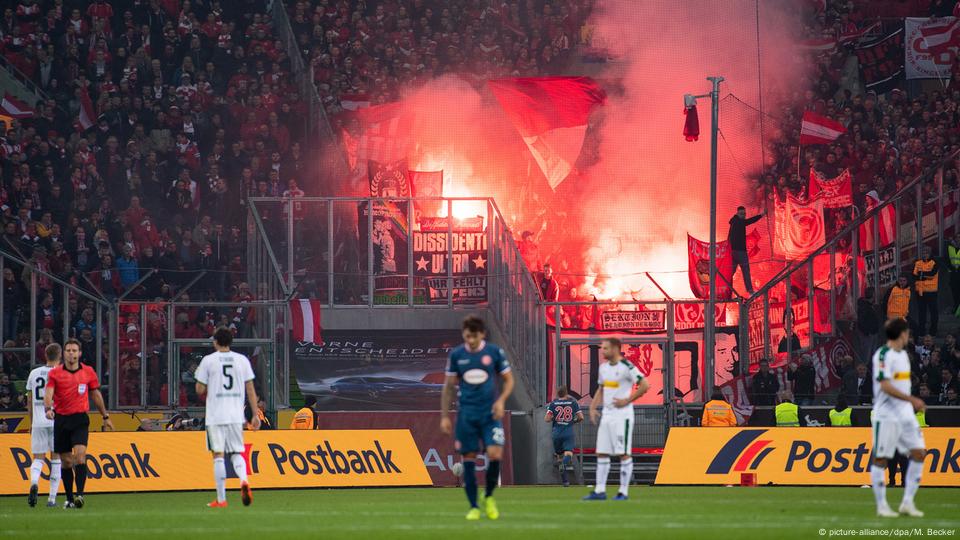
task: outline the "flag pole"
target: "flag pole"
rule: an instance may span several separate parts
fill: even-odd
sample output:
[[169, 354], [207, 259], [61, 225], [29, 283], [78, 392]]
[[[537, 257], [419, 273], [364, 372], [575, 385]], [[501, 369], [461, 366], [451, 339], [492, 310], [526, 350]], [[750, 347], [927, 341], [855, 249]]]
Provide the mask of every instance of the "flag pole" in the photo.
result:
[[708, 375], [705, 387], [711, 393], [714, 385], [714, 348], [716, 291], [717, 263], [716, 257], [717, 237], [716, 227], [717, 219], [717, 160], [719, 108], [719, 93], [720, 83], [725, 79], [720, 76], [713, 76], [706, 79], [712, 82], [711, 101], [712, 105], [710, 171], [710, 198], [709, 281], [709, 296], [707, 309], [704, 315], [705, 331], [704, 347], [705, 357], [705, 370]]

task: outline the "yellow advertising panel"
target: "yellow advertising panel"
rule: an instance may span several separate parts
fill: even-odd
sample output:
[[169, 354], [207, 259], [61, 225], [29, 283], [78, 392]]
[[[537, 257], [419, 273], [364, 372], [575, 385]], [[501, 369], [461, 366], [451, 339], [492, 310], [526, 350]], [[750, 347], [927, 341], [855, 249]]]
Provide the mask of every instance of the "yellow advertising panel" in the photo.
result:
[[[248, 474], [254, 488], [355, 487], [433, 485], [409, 429], [389, 430], [277, 431], [244, 431]], [[91, 433], [87, 455], [88, 473], [87, 492], [112, 492], [213, 489], [214, 484], [211, 454], [207, 451], [204, 431], [194, 432], [175, 432]], [[0, 435], [0, 494], [25, 494], [29, 488], [29, 471], [31, 460], [29, 434]], [[237, 478], [227, 459], [228, 478]], [[48, 479], [46, 467], [42, 478]]]
[[[144, 421], [159, 422], [162, 429], [164, 414], [157, 412], [138, 412], [134, 414], [116, 411], [111, 411], [111, 420], [116, 431], [136, 431], [143, 425]], [[31, 424], [27, 413], [23, 412], [0, 414], [0, 433], [29, 433]], [[100, 431], [103, 423], [101, 416], [98, 412], [92, 412], [88, 415], [90, 419], [90, 431]]]
[[[656, 484], [739, 484], [743, 473], [755, 473], [757, 484], [810, 485], [865, 485], [870, 483], [869, 471], [872, 443], [871, 429], [849, 427], [809, 428], [689, 428], [671, 428], [656, 480]], [[953, 428], [923, 428], [923, 433], [927, 449], [922, 484], [930, 486], [960, 486], [960, 430]]]

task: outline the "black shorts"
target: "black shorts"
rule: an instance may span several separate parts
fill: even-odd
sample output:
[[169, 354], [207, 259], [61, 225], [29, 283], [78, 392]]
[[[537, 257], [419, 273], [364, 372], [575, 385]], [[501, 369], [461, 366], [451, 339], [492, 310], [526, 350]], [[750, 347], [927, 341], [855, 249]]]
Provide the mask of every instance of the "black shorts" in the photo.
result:
[[88, 414], [82, 413], [68, 415], [55, 415], [54, 424], [54, 453], [67, 453], [71, 452], [74, 446], [79, 445], [87, 446], [88, 442], [90, 421]]

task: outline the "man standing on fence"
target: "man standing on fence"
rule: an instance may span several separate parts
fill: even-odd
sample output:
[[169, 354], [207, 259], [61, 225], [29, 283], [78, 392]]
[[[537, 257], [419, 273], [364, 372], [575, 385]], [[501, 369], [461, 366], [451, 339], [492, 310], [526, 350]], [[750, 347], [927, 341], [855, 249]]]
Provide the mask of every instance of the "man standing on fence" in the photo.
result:
[[913, 273], [916, 280], [915, 288], [917, 292], [919, 312], [918, 323], [918, 335], [923, 335], [928, 331], [927, 322], [928, 316], [930, 321], [929, 333], [936, 337], [939, 315], [938, 297], [939, 273], [939, 267], [936, 260], [931, 257], [931, 249], [924, 245], [921, 249], [921, 258], [915, 263]]
[[754, 292], [750, 274], [749, 260], [746, 241], [746, 226], [750, 225], [758, 221], [764, 216], [764, 212], [749, 218], [746, 217], [746, 210], [744, 206], [739, 206], [735, 215], [729, 219], [728, 243], [732, 252], [733, 262], [733, 268], [731, 274], [731, 280], [735, 274], [738, 264], [741, 269], [743, 279], [747, 292], [752, 295]]

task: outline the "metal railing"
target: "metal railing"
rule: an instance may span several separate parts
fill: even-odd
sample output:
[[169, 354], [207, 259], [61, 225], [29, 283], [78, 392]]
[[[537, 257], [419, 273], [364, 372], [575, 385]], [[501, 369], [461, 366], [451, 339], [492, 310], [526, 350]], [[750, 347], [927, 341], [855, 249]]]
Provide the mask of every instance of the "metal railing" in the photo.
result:
[[[310, 298], [318, 300], [331, 309], [487, 309], [500, 324], [505, 345], [518, 356], [513, 360], [524, 383], [540, 399], [547, 395], [546, 324], [536, 283], [523, 261], [502, 215], [490, 198], [326, 198], [307, 197], [294, 199], [249, 198], [248, 273], [258, 278], [271, 299]], [[436, 216], [462, 216], [450, 219]]]
[[110, 328], [110, 322], [115, 319], [115, 306], [89, 291], [65, 281], [49, 272], [39, 269], [35, 260], [25, 260], [17, 254], [0, 248], [0, 315], [0, 351], [4, 369], [13, 372], [14, 378], [25, 378], [31, 368], [42, 361], [42, 347], [47, 343], [73, 337], [80, 340], [88, 361], [101, 375], [115, 353], [115, 342], [108, 337], [115, 335]]
[[[850, 336], [856, 320], [856, 304], [868, 287], [873, 287], [873, 302], [881, 307], [887, 291], [900, 273], [911, 274], [913, 265], [923, 247], [929, 247], [933, 257], [944, 257], [946, 239], [958, 228], [960, 193], [955, 186], [944, 186], [943, 171], [960, 157], [960, 151], [956, 151], [908, 182], [893, 195], [876, 207], [854, 219], [837, 234], [803, 260], [792, 262], [742, 304], [740, 319], [749, 323], [741, 326], [741, 343], [748, 345], [751, 363], [755, 363], [761, 358], [779, 358], [779, 364], [813, 347], [824, 338]], [[862, 361], [873, 350], [864, 342], [858, 352]]]
[[35, 106], [37, 101], [41, 100], [46, 102], [51, 100], [50, 96], [39, 86], [25, 74], [21, 71], [2, 55], [0, 55], [0, 67], [7, 71], [10, 76], [23, 87], [29, 93], [33, 94], [34, 99], [30, 103], [31, 106]]

